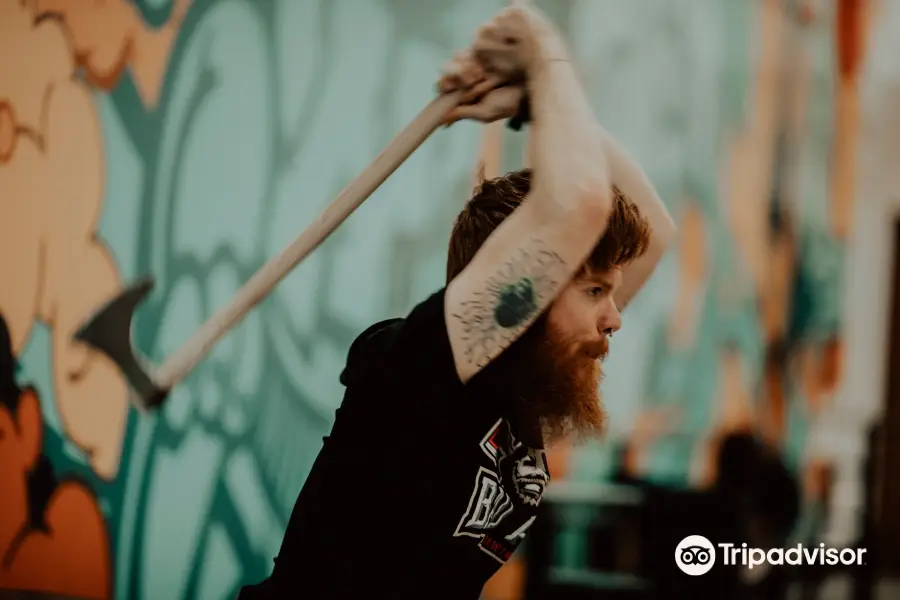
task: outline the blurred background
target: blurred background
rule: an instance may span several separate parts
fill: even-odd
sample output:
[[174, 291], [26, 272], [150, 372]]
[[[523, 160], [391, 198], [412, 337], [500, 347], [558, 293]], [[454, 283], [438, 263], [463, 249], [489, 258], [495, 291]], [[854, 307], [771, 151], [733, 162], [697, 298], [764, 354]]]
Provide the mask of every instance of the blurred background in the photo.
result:
[[[269, 573], [290, 511], [343, 395], [338, 379], [351, 340], [375, 320], [403, 314], [443, 283], [446, 244], [453, 218], [470, 192], [484, 128], [469, 122], [437, 133], [194, 372], [157, 415], [141, 415], [128, 406], [125, 383], [108, 363], [71, 342], [71, 334], [98, 305], [140, 276], [153, 274], [157, 287], [135, 318], [134, 344], [155, 361], [173, 351], [266, 260], [294, 238], [432, 97], [438, 70], [505, 3], [501, 0], [114, 0], [101, 2], [0, 0], [0, 313], [7, 332], [0, 340], [0, 587], [145, 600], [223, 600]], [[900, 186], [900, 0], [537, 0], [571, 42], [598, 118], [644, 166], [679, 225], [680, 239], [627, 312], [608, 361], [603, 393], [611, 424], [604, 441], [552, 450], [554, 483], [527, 543], [484, 589], [484, 600], [596, 598], [900, 598], [900, 485], [900, 300], [894, 300]], [[698, 532], [762, 547], [801, 543], [867, 548], [866, 566], [782, 569], [696, 578], [719, 588], [690, 588], [673, 572], [672, 541]], [[501, 150], [504, 171], [523, 166], [524, 134], [506, 132]], [[44, 535], [41, 553], [19, 557], [23, 535]]]

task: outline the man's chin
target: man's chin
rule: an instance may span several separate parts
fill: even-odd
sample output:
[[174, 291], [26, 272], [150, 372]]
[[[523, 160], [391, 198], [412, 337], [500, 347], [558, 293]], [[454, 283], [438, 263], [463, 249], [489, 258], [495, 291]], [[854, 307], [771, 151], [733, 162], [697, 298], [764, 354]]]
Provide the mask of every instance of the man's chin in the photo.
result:
[[577, 444], [601, 438], [606, 431], [606, 413], [602, 406], [599, 395], [584, 396], [562, 416], [558, 414], [554, 417], [546, 414], [543, 420], [544, 439], [549, 445], [563, 440]]

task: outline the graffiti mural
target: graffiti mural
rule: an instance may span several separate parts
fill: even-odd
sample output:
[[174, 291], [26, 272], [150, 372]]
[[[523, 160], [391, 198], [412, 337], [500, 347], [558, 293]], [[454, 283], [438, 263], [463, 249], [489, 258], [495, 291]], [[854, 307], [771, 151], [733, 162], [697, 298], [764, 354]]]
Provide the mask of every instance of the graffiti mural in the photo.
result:
[[42, 451], [43, 422], [39, 394], [33, 387], [20, 387], [16, 379], [10, 330], [0, 316], [0, 480], [3, 486], [3, 510], [0, 514], [0, 587], [46, 591], [82, 597], [107, 597], [112, 585], [109, 542], [105, 521], [92, 490], [75, 476], [56, 477], [48, 458]]
[[[72, 333], [96, 307], [138, 276], [153, 274], [156, 288], [135, 317], [134, 344], [152, 360], [163, 360], [238, 289], [264, 261], [293, 239], [431, 98], [437, 70], [504, 1], [163, 0], [75, 3], [58, 0], [0, 0], [0, 250], [0, 314], [8, 339], [0, 349], [0, 472], [4, 485], [0, 585], [119, 598], [232, 598], [239, 586], [268, 574], [291, 508], [343, 394], [338, 379], [350, 341], [372, 321], [402, 313], [441, 284], [449, 227], [468, 194], [481, 128], [464, 124], [436, 134], [348, 221], [210, 354], [154, 416], [131, 410], [125, 385], [109, 362], [72, 340]], [[767, 433], [802, 468], [806, 430], [818, 406], [824, 406], [840, 372], [839, 289], [843, 238], [829, 219], [828, 161], [834, 117], [831, 105], [833, 37], [828, 14], [813, 18], [798, 81], [785, 102], [774, 68], [786, 50], [784, 28], [800, 26], [784, 17], [776, 0], [658, 2], [654, 0], [569, 2], [538, 2], [572, 39], [598, 116], [646, 168], [680, 224], [680, 242], [625, 316], [625, 335], [617, 336], [603, 390], [611, 418], [610, 440], [560, 454], [570, 477], [596, 480], [611, 473], [617, 444], [628, 442], [627, 468], [638, 475], [679, 485], [703, 485], [716, 474], [711, 451], [724, 432], [754, 427]], [[521, 566], [514, 561], [499, 574], [493, 595], [515, 594]], [[523, 137], [510, 133], [503, 160], [512, 168], [521, 162]], [[786, 152], [806, 168], [781, 175], [777, 152]], [[57, 578], [35, 582], [35, 568], [53, 563]]]
[[65, 437], [84, 454], [94, 471], [102, 477], [109, 479], [117, 473], [127, 411], [125, 386], [112, 365], [71, 340], [74, 331], [89, 312], [120, 288], [119, 273], [108, 249], [95, 235], [102, 208], [105, 170], [101, 125], [89, 87], [74, 77], [77, 67], [65, 27], [58, 19], [40, 18], [34, 8], [23, 2], [5, 0], [2, 5], [2, 53], [6, 58], [0, 72], [0, 124], [3, 147], [0, 151], [0, 184], [11, 219], [3, 219], [4, 281], [0, 298], [0, 308], [8, 323], [14, 352], [20, 352], [38, 320], [49, 327], [55, 406]]

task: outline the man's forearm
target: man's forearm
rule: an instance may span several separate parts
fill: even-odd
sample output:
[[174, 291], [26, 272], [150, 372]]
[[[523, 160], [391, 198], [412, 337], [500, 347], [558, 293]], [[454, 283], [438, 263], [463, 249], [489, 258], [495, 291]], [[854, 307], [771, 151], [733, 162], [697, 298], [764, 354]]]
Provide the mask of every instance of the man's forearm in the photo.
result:
[[566, 208], [574, 207], [588, 199], [611, 207], [611, 189], [608, 167], [604, 158], [603, 140], [585, 93], [561, 40], [549, 33], [547, 39], [541, 43], [537, 57], [529, 72], [528, 90], [531, 101], [532, 119], [529, 144], [530, 162], [534, 170], [534, 185], [538, 194], [545, 195]]
[[542, 187], [542, 191], [555, 201], [570, 206], [583, 202], [586, 195], [612, 208], [612, 183], [634, 202], [651, 227], [650, 244], [646, 253], [624, 270], [622, 287], [617, 295], [620, 309], [624, 307], [650, 276], [675, 237], [675, 224], [652, 183], [641, 168], [597, 121], [582, 85], [562, 41], [549, 33], [540, 47], [538, 59], [529, 74], [529, 92], [533, 117], [529, 142], [529, 161], [535, 169], [535, 184]]
[[667, 238], [674, 233], [674, 223], [670, 215], [649, 178], [637, 163], [612, 137], [605, 129], [598, 125], [603, 140], [604, 152], [611, 174], [612, 183], [618, 187], [622, 193], [634, 202], [643, 216], [647, 218], [655, 233], [664, 234]]
[[613, 184], [636, 205], [642, 216], [646, 218], [651, 230], [649, 245], [645, 253], [624, 270], [622, 284], [617, 293], [616, 298], [619, 309], [623, 310], [652, 274], [661, 258], [673, 243], [676, 233], [676, 225], [649, 178], [637, 163], [612, 137], [605, 129], [598, 125], [604, 145], [605, 155], [610, 171]]

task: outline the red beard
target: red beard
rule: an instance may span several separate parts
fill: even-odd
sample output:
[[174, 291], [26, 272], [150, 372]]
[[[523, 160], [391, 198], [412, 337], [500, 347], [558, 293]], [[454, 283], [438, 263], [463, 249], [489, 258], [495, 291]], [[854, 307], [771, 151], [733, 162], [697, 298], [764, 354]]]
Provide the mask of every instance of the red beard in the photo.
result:
[[541, 440], [548, 445], [564, 438], [576, 441], [600, 435], [605, 428], [606, 416], [600, 400], [599, 385], [602, 375], [599, 359], [605, 356], [608, 350], [607, 340], [586, 346], [573, 344], [548, 320], [545, 312], [524, 335], [498, 358], [494, 369], [488, 369], [490, 379], [514, 399], [513, 410], [526, 438], [529, 445], [537, 447]]

